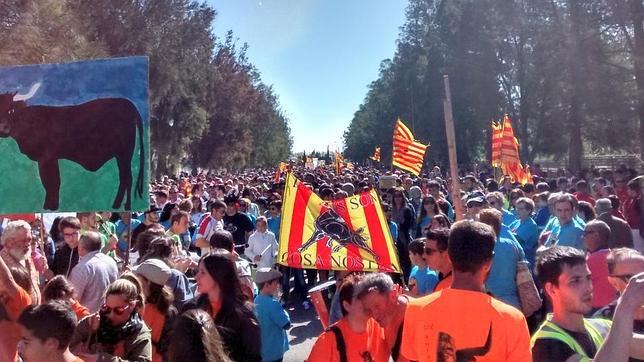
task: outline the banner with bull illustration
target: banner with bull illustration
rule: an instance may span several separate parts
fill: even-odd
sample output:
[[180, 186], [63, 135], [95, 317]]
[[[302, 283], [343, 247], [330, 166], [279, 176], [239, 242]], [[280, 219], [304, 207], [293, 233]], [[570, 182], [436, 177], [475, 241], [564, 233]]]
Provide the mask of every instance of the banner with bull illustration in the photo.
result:
[[289, 172], [286, 181], [280, 226], [278, 264], [298, 268], [329, 270], [400, 272], [400, 268], [396, 249], [377, 194], [374, 190], [362, 193], [340, 200], [324, 201]]
[[148, 57], [130, 57], [59, 64], [30, 65], [0, 68], [0, 185], [0, 214], [15, 213], [61, 211], [144, 210], [148, 204], [149, 137], [148, 106]]

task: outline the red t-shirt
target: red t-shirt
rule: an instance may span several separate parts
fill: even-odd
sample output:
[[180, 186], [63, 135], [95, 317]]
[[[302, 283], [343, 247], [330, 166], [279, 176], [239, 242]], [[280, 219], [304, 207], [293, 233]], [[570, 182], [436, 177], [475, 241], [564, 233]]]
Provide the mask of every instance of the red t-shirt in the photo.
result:
[[610, 250], [608, 249], [602, 249], [589, 253], [587, 257], [587, 264], [591, 274], [593, 289], [592, 301], [591, 303], [593, 308], [601, 308], [612, 302], [617, 296], [617, 292], [609, 282], [608, 279], [608, 269], [606, 260]]
[[17, 346], [22, 334], [22, 326], [16, 322], [22, 311], [28, 307], [31, 303], [31, 296], [23, 289], [19, 287], [17, 295], [13, 297], [9, 297], [4, 306], [9, 320], [0, 321], [0, 361], [17, 361]]

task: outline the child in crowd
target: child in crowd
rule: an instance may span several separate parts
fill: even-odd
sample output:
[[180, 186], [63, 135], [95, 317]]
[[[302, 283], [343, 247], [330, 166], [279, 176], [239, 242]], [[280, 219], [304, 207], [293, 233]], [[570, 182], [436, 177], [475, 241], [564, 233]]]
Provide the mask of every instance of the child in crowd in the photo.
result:
[[255, 299], [256, 308], [260, 326], [262, 346], [261, 350], [262, 362], [282, 361], [283, 355], [289, 348], [286, 331], [291, 325], [289, 316], [286, 311], [282, 308], [277, 296], [279, 292], [282, 275], [279, 271], [269, 268], [258, 268], [254, 279], [260, 292]]
[[409, 245], [409, 257], [413, 266], [410, 273], [409, 280], [409, 290], [411, 295], [417, 297], [423, 296], [432, 293], [438, 281], [438, 274], [433, 270], [429, 269], [424, 257], [425, 238], [420, 238], [412, 241]]

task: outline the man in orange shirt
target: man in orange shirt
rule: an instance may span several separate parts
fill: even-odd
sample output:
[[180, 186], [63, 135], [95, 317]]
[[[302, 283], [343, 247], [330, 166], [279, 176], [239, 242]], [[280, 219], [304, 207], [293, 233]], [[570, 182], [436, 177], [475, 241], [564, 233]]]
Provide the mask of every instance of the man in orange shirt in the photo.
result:
[[6, 264], [2, 258], [0, 258], [0, 355], [0, 361], [17, 361], [17, 344], [20, 338], [20, 327], [16, 321], [21, 312], [30, 305], [32, 301], [30, 295], [23, 287], [29, 287], [30, 282], [26, 277], [23, 281], [26, 285], [22, 286], [18, 285], [15, 280]]
[[365, 312], [376, 320], [380, 326], [384, 328], [386, 341], [391, 352], [390, 353], [394, 361], [403, 362], [409, 361], [400, 355], [400, 348], [402, 340], [402, 333], [406, 308], [410, 298], [400, 294], [398, 289], [389, 275], [382, 273], [374, 273], [372, 274], [367, 274], [358, 284], [355, 295], [362, 302]]
[[495, 299], [484, 292], [484, 284], [491, 267], [496, 236], [491, 226], [475, 221], [464, 220], [454, 224], [449, 234], [448, 252], [453, 268], [453, 280], [450, 288], [410, 302], [407, 308], [404, 323], [401, 352], [407, 359], [418, 361], [531, 361], [530, 338], [525, 318], [519, 310]]
[[375, 362], [388, 362], [390, 357], [383, 330], [374, 319], [369, 317], [364, 311], [362, 302], [354, 297], [356, 285], [359, 280], [359, 276], [351, 275], [345, 278], [340, 288], [339, 299], [343, 315], [342, 319], [330, 327], [318, 337], [311, 351], [307, 361], [312, 362], [370, 361]]
[[429, 268], [439, 272], [439, 282], [435, 287], [434, 292], [449, 288], [452, 282], [452, 265], [447, 252], [448, 247], [449, 229], [445, 228], [433, 230], [427, 231], [427, 238], [424, 253], [424, 258]]
[[77, 324], [77, 321], [73, 311], [63, 302], [59, 301], [54, 301], [43, 305], [31, 306], [24, 310], [17, 321], [22, 327], [22, 338], [18, 346], [19, 352], [23, 362], [40, 361], [63, 362], [82, 362], [82, 359], [72, 354], [69, 349], [69, 344]]

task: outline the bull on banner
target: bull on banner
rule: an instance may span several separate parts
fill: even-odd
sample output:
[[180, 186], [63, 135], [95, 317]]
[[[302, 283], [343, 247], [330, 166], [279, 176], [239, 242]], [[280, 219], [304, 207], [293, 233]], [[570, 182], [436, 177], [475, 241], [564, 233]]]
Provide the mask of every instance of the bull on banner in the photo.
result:
[[374, 189], [340, 200], [324, 201], [290, 172], [286, 180], [280, 229], [278, 263], [289, 267], [328, 270], [369, 271], [400, 272], [398, 257], [390, 231], [377, 194]]
[[0, 193], [4, 196], [0, 206], [0, 214], [57, 211], [144, 211], [148, 206], [149, 133], [148, 110], [148, 57], [130, 57], [77, 62], [73, 63], [32, 65], [0, 68], [0, 152], [3, 156], [0, 162]]

